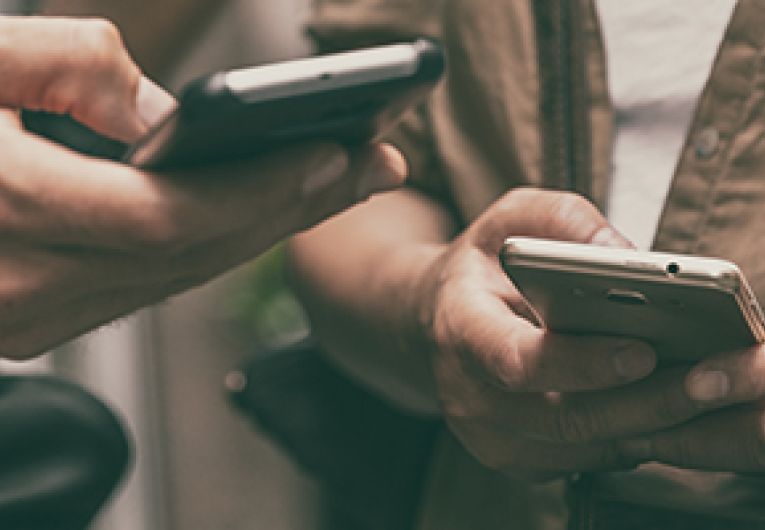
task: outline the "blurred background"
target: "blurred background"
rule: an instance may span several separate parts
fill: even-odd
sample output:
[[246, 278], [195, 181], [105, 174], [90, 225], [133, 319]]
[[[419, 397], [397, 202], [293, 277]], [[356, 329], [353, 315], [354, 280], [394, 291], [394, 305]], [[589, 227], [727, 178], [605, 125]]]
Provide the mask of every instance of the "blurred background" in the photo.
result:
[[[248, 359], [254, 344], [279, 344], [306, 333], [299, 308], [283, 285], [280, 249], [276, 249], [261, 259], [209, 285], [111, 325], [63, 347], [39, 361], [21, 366], [3, 366], [4, 370], [49, 371], [81, 383], [110, 404], [122, 417], [133, 435], [136, 458], [132, 472], [96, 525], [97, 530], [219, 530], [297, 530], [318, 528], [322, 506], [320, 489], [229, 405], [224, 387], [225, 375]], [[139, 61], [161, 84], [175, 90], [191, 79], [214, 70], [305, 55], [311, 50], [300, 29], [308, 13], [307, 0], [186, 2], [198, 6], [188, 12], [193, 28], [182, 17], [172, 20], [173, 4], [180, 14], [184, 0], [146, 1], [63, 0], [47, 2], [18, 0], [0, 0], [0, 12], [26, 13], [45, 8], [57, 13], [101, 13], [126, 21], [127, 40]], [[138, 17], [134, 13], [149, 12], [154, 6], [166, 16]], [[138, 9], [145, 2], [147, 10]]]

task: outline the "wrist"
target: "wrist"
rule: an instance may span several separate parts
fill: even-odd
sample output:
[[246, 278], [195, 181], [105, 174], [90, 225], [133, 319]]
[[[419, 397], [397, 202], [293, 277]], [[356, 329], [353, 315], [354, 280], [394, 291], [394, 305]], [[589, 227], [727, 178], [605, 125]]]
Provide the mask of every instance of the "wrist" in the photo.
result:
[[388, 318], [385, 319], [383, 332], [394, 343], [390, 344], [403, 358], [410, 359], [407, 363], [410, 373], [408, 378], [413, 384], [413, 391], [421, 393], [421, 401], [430, 403], [427, 407], [415, 407], [432, 413], [438, 410], [434, 379], [431, 366], [431, 353], [434, 348], [429, 324], [435, 283], [433, 276], [437, 273], [437, 263], [450, 246], [446, 244], [417, 244], [404, 247], [389, 255], [382, 266], [378, 268], [373, 280], [376, 293], [384, 293]]

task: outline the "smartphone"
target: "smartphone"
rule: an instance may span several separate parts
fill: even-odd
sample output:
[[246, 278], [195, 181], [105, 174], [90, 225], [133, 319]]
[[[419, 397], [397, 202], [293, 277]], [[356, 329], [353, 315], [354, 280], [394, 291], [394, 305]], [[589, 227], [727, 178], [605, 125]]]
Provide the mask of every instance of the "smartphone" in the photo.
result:
[[614, 248], [521, 237], [506, 239], [501, 255], [502, 266], [544, 326], [555, 332], [620, 336], [645, 340], [655, 348], [660, 360], [669, 362], [696, 361], [715, 353], [749, 347], [765, 340], [765, 318], [758, 302], [742, 273], [734, 263], [719, 259]]
[[422, 39], [409, 43], [394, 44], [213, 74], [190, 84], [180, 95], [178, 109], [129, 150], [126, 161], [145, 169], [164, 170], [215, 163], [248, 157], [299, 142], [318, 140], [334, 141], [347, 145], [360, 145], [373, 140], [395, 123], [403, 111], [425, 97], [442, 75], [445, 64], [441, 47], [436, 42]]

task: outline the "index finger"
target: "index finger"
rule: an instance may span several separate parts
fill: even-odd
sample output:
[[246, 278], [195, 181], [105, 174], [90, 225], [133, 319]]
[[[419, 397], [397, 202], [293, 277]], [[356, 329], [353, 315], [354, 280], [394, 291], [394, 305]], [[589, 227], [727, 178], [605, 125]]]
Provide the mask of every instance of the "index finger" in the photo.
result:
[[615, 230], [593, 204], [583, 197], [574, 193], [531, 188], [519, 188], [509, 192], [495, 203], [473, 224], [468, 233], [475, 245], [491, 256], [497, 256], [506, 238], [510, 236], [526, 236], [576, 242], [628, 248], [632, 246], [630, 242]]
[[[161, 106], [165, 111], [173, 106], [173, 98], [145, 79], [130, 57], [115, 26], [106, 20], [0, 16], [0, 92], [0, 106], [38, 110], [61, 114], [68, 114], [101, 134], [129, 143], [143, 135], [161, 112], [156, 109]], [[147, 110], [143, 116], [138, 102], [139, 98], [150, 102], [142, 106]]]
[[686, 389], [689, 397], [698, 403], [700, 407], [711, 409], [722, 408], [733, 404], [757, 401], [765, 397], [765, 346], [760, 345], [751, 348], [719, 354], [701, 362], [689, 373], [686, 379]]

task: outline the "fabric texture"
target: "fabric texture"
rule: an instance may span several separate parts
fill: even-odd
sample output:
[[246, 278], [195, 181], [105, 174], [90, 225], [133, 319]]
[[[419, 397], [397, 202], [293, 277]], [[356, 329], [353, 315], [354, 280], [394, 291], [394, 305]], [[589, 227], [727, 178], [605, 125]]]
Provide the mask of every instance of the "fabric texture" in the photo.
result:
[[[315, 27], [322, 29], [322, 41], [338, 47], [358, 41], [374, 19], [377, 39], [386, 40], [413, 32], [414, 24], [442, 36], [450, 63], [448, 77], [429, 101], [409, 117], [390, 137], [412, 159], [413, 184], [453, 209], [466, 224], [507, 190], [521, 185], [576, 189], [605, 210], [613, 142], [613, 113], [607, 88], [606, 62], [599, 23], [592, 0], [563, 1], [501, 0], [322, 0]], [[761, 174], [765, 161], [765, 2], [740, 0], [728, 25], [708, 81], [700, 97], [683, 144], [653, 245], [658, 250], [715, 256], [735, 261], [743, 270], [761, 302], [765, 301], [765, 261], [759, 256], [765, 242], [765, 181]], [[532, 488], [482, 468], [446, 431], [433, 458], [432, 471], [421, 513], [420, 530], [554, 530], [564, 528], [568, 519], [564, 482]], [[666, 466], [649, 466], [634, 474], [635, 487], [650, 487], [639, 506], [644, 510], [680, 510], [686, 514], [748, 520], [749, 528], [758, 528], [765, 519], [765, 483], [755, 477], [748, 481], [735, 474], [682, 471]], [[593, 485], [593, 495], [607, 500], [607, 475]], [[710, 513], [709, 499], [725, 498], [727, 502]], [[441, 11], [440, 24], [430, 18]], [[630, 499], [608, 499], [618, 504]]]

